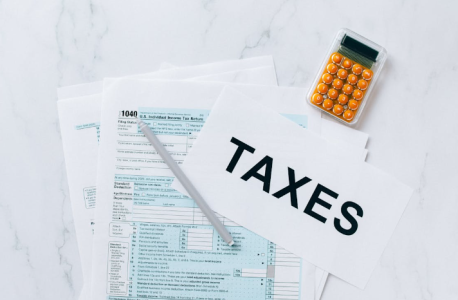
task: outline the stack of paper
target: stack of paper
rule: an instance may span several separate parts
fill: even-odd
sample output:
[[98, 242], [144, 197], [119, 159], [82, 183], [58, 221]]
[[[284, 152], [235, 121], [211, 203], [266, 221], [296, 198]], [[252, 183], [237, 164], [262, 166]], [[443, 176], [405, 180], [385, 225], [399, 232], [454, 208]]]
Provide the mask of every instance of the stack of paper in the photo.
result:
[[[228, 113], [243, 124], [247, 116], [254, 122], [265, 116], [264, 107], [283, 120], [290, 120], [295, 128], [319, 138], [318, 142], [331, 149], [339, 149], [339, 153], [347, 161], [357, 165], [365, 160], [368, 135], [336, 123], [321, 119], [320, 113], [306, 103], [306, 89], [278, 87], [274, 65], [270, 56], [188, 67], [176, 67], [164, 64], [161, 70], [151, 73], [62, 88], [58, 90], [58, 108], [72, 205], [85, 284], [80, 299], [111, 299], [122, 300], [143, 298], [152, 299], [320, 299], [328, 273], [314, 265], [321, 265], [332, 271], [334, 265], [321, 264], [319, 260], [290, 246], [290, 238], [286, 234], [282, 244], [265, 238], [271, 235], [249, 225], [248, 230], [235, 222], [245, 225], [245, 218], [227, 218], [222, 210], [215, 210], [236, 240], [236, 245], [232, 247], [225, 245], [192, 200], [184, 194], [171, 187], [174, 177], [136, 125], [136, 117], [142, 118], [152, 128], [177, 162], [182, 165], [191, 150], [216, 101], [223, 96], [228, 97], [228, 88], [246, 96], [247, 108], [237, 106], [234, 110], [218, 109], [217, 114], [223, 116]], [[211, 194], [216, 201], [229, 195], [225, 188], [205, 184], [205, 179], [192, 172], [205, 194], [220, 189], [221, 195]], [[200, 151], [191, 159], [204, 167], [210, 167]], [[284, 132], [289, 141], [300, 137]], [[262, 108], [250, 104], [252, 100], [262, 103]], [[309, 248], [324, 250], [311, 243]], [[284, 150], [288, 151], [288, 145], [283, 145]]]

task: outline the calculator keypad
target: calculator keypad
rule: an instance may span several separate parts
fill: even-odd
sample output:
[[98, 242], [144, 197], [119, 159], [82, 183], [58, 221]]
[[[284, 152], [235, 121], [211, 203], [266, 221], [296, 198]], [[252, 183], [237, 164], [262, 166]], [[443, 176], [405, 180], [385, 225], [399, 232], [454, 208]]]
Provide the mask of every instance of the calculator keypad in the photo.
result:
[[356, 114], [367, 90], [373, 75], [372, 71], [355, 62], [339, 53], [333, 53], [328, 62], [310, 100], [312, 104], [329, 113], [341, 119], [346, 122], [351, 122]]

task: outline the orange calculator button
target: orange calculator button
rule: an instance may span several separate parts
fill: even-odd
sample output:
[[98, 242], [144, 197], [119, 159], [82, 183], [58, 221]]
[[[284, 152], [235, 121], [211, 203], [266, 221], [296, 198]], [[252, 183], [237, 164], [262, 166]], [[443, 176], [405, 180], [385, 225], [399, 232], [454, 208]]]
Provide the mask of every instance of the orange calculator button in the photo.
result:
[[332, 55], [332, 61], [337, 64], [340, 64], [342, 60], [342, 56], [340, 54], [336, 53]]
[[373, 73], [371, 70], [367, 69], [365, 69], [362, 74], [362, 76], [365, 80], [369, 80], [372, 79]]
[[349, 121], [353, 119], [354, 116], [354, 112], [350, 110], [346, 110], [343, 115], [343, 117], [344, 119]]
[[344, 109], [342, 105], [338, 104], [336, 104], [333, 108], [333, 112], [338, 115], [342, 114]]
[[315, 104], [320, 104], [322, 103], [324, 99], [322, 95], [318, 93], [315, 93], [314, 95], [313, 93], [312, 100]]
[[337, 72], [338, 68], [335, 64], [331, 63], [327, 65], [327, 71], [331, 74], [335, 74]]
[[349, 100], [348, 96], [344, 94], [340, 94], [338, 98], [338, 102], [343, 105], [345, 105], [348, 101]]
[[341, 89], [343, 86], [343, 81], [339, 79], [335, 79], [332, 84], [334, 88], [339, 89]]
[[363, 90], [367, 89], [368, 85], [368, 82], [366, 80], [362, 79], [360, 80], [359, 80], [357, 85], [359, 89]]
[[362, 73], [363, 69], [361, 65], [357, 64], [355, 64], [352, 69], [352, 72], [356, 75], [360, 75]]
[[330, 110], [333, 106], [334, 104], [332, 100], [328, 99], [326, 99], [325, 101], [324, 99], [323, 106], [326, 110]]
[[337, 75], [340, 79], [345, 79], [347, 78], [348, 74], [347, 70], [343, 69], [339, 69]]
[[328, 92], [328, 97], [331, 99], [335, 99], [337, 98], [339, 94], [337, 90], [335, 89], [330, 89]]
[[320, 83], [317, 87], [318, 92], [322, 94], [326, 94], [328, 90], [328, 86], [326, 84], [322, 83]]
[[333, 78], [333, 76], [331, 74], [327, 73], [326, 73], [322, 75], [322, 81], [326, 84], [330, 84], [332, 82]]
[[348, 103], [348, 107], [352, 110], [356, 110], [359, 106], [359, 105], [358, 101], [352, 99], [352, 101], [351, 99]]
[[346, 69], [350, 69], [351, 68], [353, 64], [349, 59], [345, 59], [342, 63], [342, 67]]
[[353, 86], [348, 84], [345, 84], [342, 90], [343, 92], [344, 93], [348, 95], [352, 93], [353, 91]]
[[351, 74], [349, 75], [348, 75], [347, 79], [348, 83], [353, 85], [357, 83], [358, 77], [356, 75], [352, 74]]
[[357, 89], [355, 89], [353, 93], [353, 98], [357, 100], [361, 100], [363, 96], [363, 92], [361, 90]]

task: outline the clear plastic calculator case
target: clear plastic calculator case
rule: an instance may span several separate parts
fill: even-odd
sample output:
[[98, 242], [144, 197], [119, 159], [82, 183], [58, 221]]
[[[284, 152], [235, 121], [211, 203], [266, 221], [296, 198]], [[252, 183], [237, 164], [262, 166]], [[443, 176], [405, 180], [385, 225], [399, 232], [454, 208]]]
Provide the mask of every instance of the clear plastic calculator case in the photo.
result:
[[370, 98], [371, 93], [379, 76], [387, 56], [386, 50], [382, 47], [348, 29], [343, 29], [339, 31], [326, 55], [308, 95], [308, 103], [344, 123], [348, 125], [352, 125], [356, 124]]

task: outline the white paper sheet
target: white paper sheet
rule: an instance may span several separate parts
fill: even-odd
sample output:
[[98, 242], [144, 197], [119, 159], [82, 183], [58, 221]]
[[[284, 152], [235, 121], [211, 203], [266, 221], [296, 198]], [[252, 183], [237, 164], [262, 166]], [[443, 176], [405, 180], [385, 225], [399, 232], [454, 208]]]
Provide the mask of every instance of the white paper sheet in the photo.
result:
[[[227, 88], [213, 109], [183, 167], [196, 187], [213, 209], [245, 227], [281, 245], [290, 251], [334, 275], [360, 288], [364, 288], [403, 212], [412, 194], [412, 189], [367, 163], [342, 157], [340, 150], [319, 137], [301, 128], [269, 108], [254, 101], [233, 89]], [[280, 193], [287, 187], [302, 179], [306, 176], [312, 181], [292, 190], [297, 192], [297, 204], [293, 204], [293, 193]], [[235, 154], [241, 141], [252, 147], [239, 157]], [[294, 169], [296, 178], [291, 177], [289, 168]]]
[[[250, 58], [238, 60], [232, 60], [195, 66], [167, 69], [150, 73], [133, 75], [128, 77], [142, 79], [186, 79], [194, 77], [214, 74], [228, 72], [244, 70], [253, 68], [266, 67], [270, 67], [274, 68], [273, 60], [271, 56], [263, 56], [261, 57]], [[72, 98], [101, 93], [103, 89], [103, 81], [96, 81], [98, 82], [87, 83], [59, 88], [57, 92], [59, 99]], [[275, 72], [269, 77], [269, 84], [276, 84], [276, 75]]]
[[[265, 66], [257, 68], [247, 69], [242, 73], [227, 72], [223, 73], [219, 73], [219, 78], [215, 80], [211, 75], [207, 75], [195, 77], [193, 78], [201, 81], [205, 81], [214, 82], [212, 81], [225, 82], [240, 83], [244, 84], [251, 83], [249, 84], [272, 85], [277, 85], [277, 80], [276, 75], [269, 78], [271, 82], [267, 83], [263, 80], [258, 80], [259, 73], [266, 72], [270, 74], [276, 74], [275, 68], [272, 64], [271, 66]], [[165, 70], [179, 68], [175, 65], [167, 62], [163, 62], [158, 70]]]
[[[96, 171], [100, 125], [102, 94], [97, 94], [63, 100], [58, 102], [60, 125], [66, 163], [67, 175], [78, 243], [79, 250], [85, 282], [80, 299], [89, 299], [92, 265], [92, 232], [94, 221], [94, 212], [96, 192]], [[247, 83], [275, 84], [275, 69], [271, 66], [255, 68], [189, 78], [189, 80], [227, 81], [243, 79]], [[178, 78], [183, 78], [185, 71], [181, 70], [176, 73]], [[225, 70], [218, 63], [214, 65], [217, 70]], [[198, 69], [195, 74], [200, 75], [205, 74]], [[173, 78], [173, 73], [169, 72], [166, 76]], [[210, 68], [205, 68], [206, 73], [210, 72]], [[191, 76], [192, 72], [186, 71], [186, 74]], [[228, 69], [232, 67], [224, 63]], [[261, 59], [259, 63], [265, 63]]]
[[329, 275], [329, 273], [317, 267], [315, 270], [315, 300], [319, 300], [321, 297], [324, 290], [325, 285]]
[[[158, 224], [155, 215], [157, 209], [162, 214], [168, 214], [167, 220], [172, 219], [179, 223], [190, 222], [199, 229], [207, 222], [191, 199], [192, 207], [187, 207], [184, 203], [157, 207], [151, 203], [152, 199], [142, 198], [142, 190], [136, 190], [132, 183], [133, 179], [143, 178], [145, 182], [156, 182], [154, 178], [162, 177], [171, 178], [172, 175], [137, 128], [134, 117], [123, 117], [127, 111], [137, 111], [139, 115], [153, 115], [155, 121], [150, 124], [161, 132], [161, 138], [178, 162], [182, 160], [191, 147], [203, 121], [194, 121], [190, 118], [205, 118], [224, 86], [216, 83], [178, 82], [123, 79], [111, 84], [104, 96], [102, 119], [102, 134], [99, 159], [97, 188], [99, 200], [96, 209], [97, 221], [94, 242], [94, 262], [93, 299], [99, 299], [110, 294], [122, 294], [129, 273], [123, 273], [126, 266], [119, 268], [118, 261], [108, 254], [113, 250], [108, 245], [122, 246], [124, 241], [131, 244], [144, 243], [148, 237], [146, 233], [137, 234], [144, 239], [132, 241], [130, 236], [120, 237], [113, 229], [113, 224], [122, 221], [124, 225], [146, 219], [151, 224]], [[291, 255], [275, 245], [278, 258], [287, 258], [289, 266], [285, 266], [273, 260], [267, 260], [261, 265], [264, 251], [259, 254], [261, 261], [250, 267], [258, 258], [246, 254], [258, 245], [269, 245], [265, 239], [251, 234], [227, 219], [223, 218], [226, 225], [238, 232], [238, 237], [244, 238], [247, 248], [242, 248], [235, 265], [228, 265], [225, 254], [234, 255], [238, 248], [231, 249], [222, 244], [217, 245], [218, 239], [214, 233], [212, 250], [203, 254], [202, 258], [214, 257], [214, 260], [222, 260], [222, 270], [231, 270], [231, 276], [224, 277], [229, 286], [236, 283], [241, 293], [245, 296], [251, 291], [254, 295], [273, 296], [264, 290], [260, 291], [248, 283], [238, 282], [236, 277], [256, 273], [259, 279], [268, 280], [272, 285], [273, 275], [277, 280], [277, 289], [284, 285], [284, 292], [292, 295], [298, 292], [297, 287], [286, 286], [285, 280], [300, 282], [305, 286], [301, 288], [301, 299], [314, 299], [314, 266], [302, 262], [302, 273], [298, 267], [298, 258]], [[243, 85], [236, 85], [238, 89], [242, 89], [272, 107], [280, 107], [289, 118], [308, 126], [308, 119], [301, 113], [301, 109], [309, 109], [303, 98], [306, 90], [290, 88], [258, 87]], [[180, 211], [181, 215], [186, 215], [192, 211], [192, 222], [172, 214], [171, 209]], [[190, 121], [173, 123], [173, 119], [187, 113]], [[218, 296], [234, 299], [233, 289], [230, 294], [223, 294]], [[125, 200], [126, 197], [139, 197], [144, 200]], [[191, 200], [175, 195], [174, 199], [182, 201]], [[186, 296], [196, 296], [196, 291], [191, 289]], [[186, 270], [188, 265], [182, 264], [178, 270]], [[208, 261], [205, 267], [214, 268], [212, 263]], [[166, 201], [157, 195], [154, 201]], [[168, 296], [182, 297], [184, 294], [172, 294]], [[217, 253], [215, 247], [219, 247], [223, 255]], [[133, 249], [134, 258], [137, 259], [137, 250]], [[170, 251], [174, 250], [175, 245], [169, 244]], [[207, 297], [216, 297], [218, 294], [207, 294]], [[204, 228], [213, 232], [211, 225]], [[271, 268], [264, 267], [269, 261]], [[162, 191], [166, 195], [170, 191]], [[221, 288], [226, 289], [223, 282]], [[127, 193], [120, 197], [121, 192]], [[133, 292], [132, 297], [138, 296]]]
[[368, 134], [340, 124], [336, 121], [322, 118], [321, 131], [321, 135], [327, 139], [336, 143], [347, 143], [352, 145], [356, 147], [365, 148], [369, 137]]
[[98, 146], [100, 123], [101, 95], [97, 94], [80, 98], [69, 99], [58, 101], [58, 109], [60, 125], [68, 182], [70, 200], [72, 208], [74, 222], [84, 282], [83, 288], [80, 294], [80, 300], [89, 299], [90, 292], [92, 249], [92, 239], [94, 224], [94, 211], [96, 200], [96, 171], [98, 152]]
[[[353, 147], [364, 149], [367, 143], [369, 135], [365, 133], [337, 123], [337, 122], [323, 118], [322, 114], [321, 132], [321, 136], [334, 143], [342, 145], [346, 145], [350, 144]], [[319, 300], [323, 292], [329, 273], [319, 268], [316, 268], [315, 283], [315, 300]], [[362, 161], [365, 161], [368, 153], [367, 148], [362, 154]]]
[[[193, 81], [223, 82], [239, 83], [243, 84], [247, 84], [270, 85], [275, 86], [277, 85], [277, 81], [275, 69], [272, 65], [263, 67], [248, 69], [244, 70], [244, 72], [231, 72], [219, 73], [219, 76], [216, 78], [211, 75], [207, 75], [195, 77]], [[264, 74], [261, 77], [260, 74]]]
[[177, 68], [179, 67], [171, 63], [167, 62], [163, 62], [163, 64], [162, 62], [159, 68], [159, 70], [163, 70], [175, 68]]

